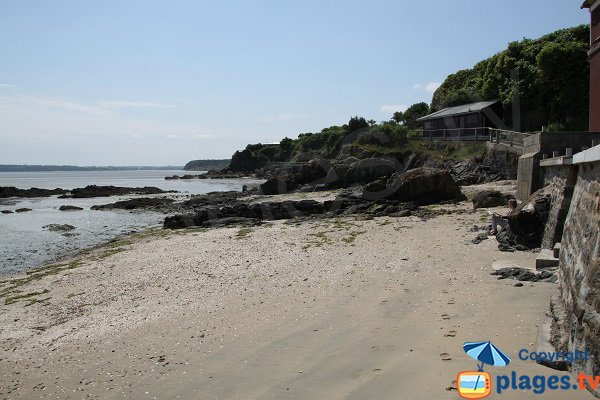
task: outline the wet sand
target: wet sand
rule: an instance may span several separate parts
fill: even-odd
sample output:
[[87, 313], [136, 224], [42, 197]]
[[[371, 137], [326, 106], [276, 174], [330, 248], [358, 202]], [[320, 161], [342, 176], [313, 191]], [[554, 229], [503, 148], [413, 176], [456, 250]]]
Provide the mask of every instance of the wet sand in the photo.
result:
[[[449, 213], [424, 221], [415, 217], [360, 220], [353, 218], [270, 223], [251, 229], [230, 228], [169, 233], [163, 231], [117, 242], [82, 257], [80, 261], [22, 285], [7, 304], [0, 303], [0, 398], [31, 399], [35, 398], [236, 399], [458, 399], [456, 390], [448, 390], [459, 371], [476, 369], [476, 363], [461, 350], [463, 342], [491, 340], [514, 359], [509, 368], [489, 368], [490, 372], [551, 375], [557, 372], [517, 358], [518, 349], [534, 350], [538, 327], [558, 286], [546, 282], [515, 287], [515, 280], [499, 280], [489, 275], [495, 259], [533, 267], [536, 253], [500, 253], [493, 238], [475, 246], [470, 241], [476, 234], [468, 228], [485, 223], [487, 211], [471, 211], [468, 202], [456, 206], [433, 207]], [[532, 392], [506, 391], [501, 398], [532, 399]], [[569, 391], [569, 399], [591, 398], [587, 392]], [[548, 392], [539, 398], [562, 398], [563, 392]]]

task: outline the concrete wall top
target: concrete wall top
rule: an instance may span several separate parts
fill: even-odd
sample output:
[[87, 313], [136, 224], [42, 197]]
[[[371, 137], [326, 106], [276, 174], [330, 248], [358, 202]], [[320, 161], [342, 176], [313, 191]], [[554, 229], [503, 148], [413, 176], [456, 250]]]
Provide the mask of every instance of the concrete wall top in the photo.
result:
[[574, 153], [582, 151], [583, 148], [588, 148], [592, 146], [592, 141], [600, 141], [600, 132], [544, 132], [537, 135], [538, 144], [537, 151], [548, 154], [557, 151], [563, 156], [566, 148], [572, 148]]
[[592, 148], [582, 152], [578, 153], [573, 156], [573, 164], [579, 164], [596, 162], [600, 162], [600, 145], [599, 145]]

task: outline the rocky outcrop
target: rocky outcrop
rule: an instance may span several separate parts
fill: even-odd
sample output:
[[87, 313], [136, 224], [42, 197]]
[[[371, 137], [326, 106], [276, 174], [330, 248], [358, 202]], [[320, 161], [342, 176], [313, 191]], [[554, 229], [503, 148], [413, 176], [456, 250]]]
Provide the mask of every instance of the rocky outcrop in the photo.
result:
[[528, 282], [549, 282], [556, 283], [557, 279], [556, 275], [552, 272], [548, 271], [543, 271], [539, 273], [523, 268], [502, 268], [491, 273], [491, 275], [498, 276], [498, 279], [514, 279], [521, 282], [525, 281]]
[[450, 161], [445, 163], [444, 168], [448, 169], [454, 180], [461, 186], [472, 185], [491, 182], [506, 179], [507, 175], [497, 172], [490, 166], [473, 161]]
[[119, 201], [114, 203], [102, 205], [95, 205], [90, 208], [93, 210], [107, 210], [120, 209], [124, 210], [147, 209], [160, 209], [166, 206], [171, 205], [174, 201], [173, 199], [163, 198], [136, 198], [131, 200]]
[[47, 197], [55, 195], [60, 195], [66, 193], [67, 191], [59, 188], [55, 189], [43, 189], [37, 188], [23, 189], [19, 189], [15, 187], [0, 187], [0, 198], [19, 197], [24, 198]]
[[32, 209], [28, 208], [20, 208], [15, 210], [16, 213], [23, 213], [32, 211]]
[[83, 208], [75, 206], [68, 205], [64, 205], [59, 207], [59, 211], [79, 211], [83, 210]]
[[272, 202], [253, 204], [248, 204], [240, 203], [229, 206], [221, 207], [208, 207], [201, 209], [195, 213], [170, 216], [166, 218], [163, 225], [165, 229], [180, 229], [195, 226], [204, 226], [204, 227], [242, 222], [249, 223], [256, 223], [262, 220], [274, 220], [289, 219], [304, 216], [316, 215], [325, 213], [325, 204], [310, 200], [296, 201]]
[[503, 251], [525, 250], [539, 248], [541, 245], [550, 207], [549, 187], [539, 190], [533, 194], [516, 209], [508, 218], [508, 228], [499, 232], [496, 237], [499, 244], [499, 249]]
[[495, 207], [506, 206], [508, 201], [515, 198], [511, 195], [506, 195], [498, 191], [494, 190], [486, 190], [476, 194], [472, 199], [474, 209]]
[[431, 168], [418, 168], [402, 173], [396, 173], [388, 180], [384, 194], [386, 198], [404, 202], [415, 202], [420, 205], [432, 204], [452, 200], [464, 200], [465, 198], [458, 185], [452, 178], [450, 174], [447, 170], [443, 170]]
[[72, 225], [66, 224], [50, 224], [42, 227], [45, 229], [55, 232], [68, 232], [73, 230], [77, 228], [76, 227]]
[[183, 202], [183, 207], [188, 208], [197, 209], [209, 206], [222, 206], [238, 202], [242, 198], [246, 195], [241, 192], [237, 191], [228, 191], [224, 192], [213, 192], [205, 194], [192, 196], [190, 199]]
[[264, 155], [260, 153], [253, 151], [249, 149], [246, 149], [242, 151], [236, 151], [231, 160], [228, 170], [235, 172], [253, 172], [262, 167], [266, 165], [270, 160]]
[[321, 159], [313, 159], [306, 163], [301, 166], [299, 171], [294, 175], [294, 181], [300, 184], [317, 184], [322, 182], [327, 175], [329, 170], [331, 169], [331, 162], [327, 160]]
[[217, 170], [209, 170], [208, 172], [201, 174], [196, 174], [174, 175], [165, 177], [165, 180], [183, 180], [206, 179], [236, 179], [248, 177], [250, 175], [247, 173], [236, 172]]
[[397, 164], [393, 161], [381, 158], [368, 158], [370, 159], [365, 159], [354, 162], [346, 172], [345, 181], [350, 184], [357, 183], [367, 183], [382, 178], [388, 178], [398, 170]]
[[285, 194], [290, 192], [299, 186], [298, 185], [292, 176], [282, 176], [280, 177], [274, 177], [270, 178], [264, 183], [260, 185], [260, 193], [264, 195], [270, 195]]
[[102, 186], [90, 185], [83, 188], [77, 188], [72, 190], [68, 193], [59, 197], [62, 198], [83, 198], [106, 197], [118, 195], [149, 195], [167, 193], [174, 193], [174, 191], [165, 191], [156, 187], [141, 187], [137, 188], [110, 186]]

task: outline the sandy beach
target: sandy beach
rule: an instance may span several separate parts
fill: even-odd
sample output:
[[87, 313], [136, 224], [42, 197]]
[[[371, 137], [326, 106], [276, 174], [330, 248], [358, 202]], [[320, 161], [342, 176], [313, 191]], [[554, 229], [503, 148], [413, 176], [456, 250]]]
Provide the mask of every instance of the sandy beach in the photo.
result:
[[[491, 340], [514, 359], [506, 370], [490, 368], [492, 373], [516, 370], [521, 374], [550, 375], [558, 372], [518, 359], [517, 352], [523, 348], [534, 350], [538, 327], [558, 286], [550, 283], [526, 283], [518, 288], [513, 280], [499, 280], [490, 275], [492, 262], [502, 260], [532, 268], [536, 254], [532, 252], [501, 253], [492, 237], [475, 246], [471, 226], [484, 224], [488, 216], [486, 210], [473, 211], [470, 202], [455, 205], [433, 206], [439, 215], [426, 221], [416, 217], [361, 219], [352, 218], [276, 221], [259, 227], [177, 231], [154, 231], [121, 239], [83, 255], [69, 263], [1, 283], [0, 292], [13, 288], [0, 302], [0, 398], [13, 399], [122, 399], [457, 399], [459, 394], [451, 388], [458, 372], [475, 369], [477, 364], [462, 351], [463, 342]], [[530, 400], [532, 392], [506, 391], [501, 398]], [[587, 392], [570, 391], [570, 399], [591, 398]], [[539, 398], [556, 398], [556, 393], [549, 392]]]

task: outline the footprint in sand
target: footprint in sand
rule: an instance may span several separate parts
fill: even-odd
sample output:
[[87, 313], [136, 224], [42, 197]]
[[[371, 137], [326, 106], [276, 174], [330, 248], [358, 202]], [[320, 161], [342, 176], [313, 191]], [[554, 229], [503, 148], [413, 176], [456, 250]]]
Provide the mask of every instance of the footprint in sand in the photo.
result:
[[[384, 350], [390, 352], [395, 351], [396, 349], [395, 345], [393, 345], [389, 344], [389, 345], [382, 346]], [[371, 351], [376, 352], [380, 351], [381, 349], [381, 347], [377, 345], [373, 345], [375, 346], [371, 346]]]
[[449, 305], [453, 305], [455, 304], [455, 300], [454, 299], [450, 299], [447, 304]]
[[442, 314], [441, 317], [443, 320], [447, 320], [451, 319], [451, 316], [448, 314]]
[[441, 353], [440, 356], [443, 361], [448, 361], [452, 360], [451, 356], [447, 353]]
[[448, 333], [443, 336], [447, 337], [456, 337], [457, 333], [456, 331], [449, 331]]

